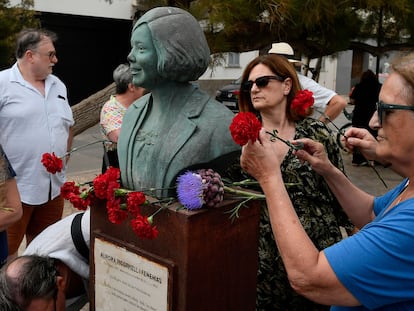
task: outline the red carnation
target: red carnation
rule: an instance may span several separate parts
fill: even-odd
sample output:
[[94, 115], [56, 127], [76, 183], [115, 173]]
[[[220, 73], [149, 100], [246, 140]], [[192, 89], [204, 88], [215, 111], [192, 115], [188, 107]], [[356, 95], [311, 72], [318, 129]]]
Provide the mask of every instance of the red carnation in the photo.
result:
[[151, 226], [152, 222], [152, 216], [150, 217], [145, 217], [139, 214], [136, 218], [131, 220], [131, 226], [133, 230], [137, 236], [143, 239], [153, 239], [157, 237], [158, 233], [156, 226]]
[[107, 200], [110, 200], [115, 197], [115, 191], [120, 188], [120, 186], [119, 182], [115, 181], [109, 181], [107, 185]]
[[128, 211], [123, 209], [121, 209], [121, 201], [119, 198], [117, 199], [108, 200], [106, 205], [108, 214], [108, 217], [109, 221], [115, 224], [121, 224], [128, 216]]
[[105, 199], [107, 198], [108, 184], [108, 180], [106, 175], [102, 174], [99, 174], [93, 181], [93, 186], [94, 192], [96, 197], [100, 199]]
[[313, 94], [311, 91], [307, 90], [300, 90], [292, 101], [291, 104], [291, 110], [295, 111], [297, 115], [302, 116], [306, 116], [308, 112], [309, 108], [311, 108], [312, 107], [314, 103], [314, 99]]
[[240, 112], [234, 117], [231, 124], [229, 128], [233, 139], [236, 143], [242, 146], [246, 144], [250, 139], [253, 143], [258, 139], [260, 131], [262, 127], [261, 122], [257, 118], [252, 112]]
[[105, 175], [108, 181], [116, 181], [120, 179], [120, 170], [119, 168], [109, 167], [105, 172], [103, 175]]
[[144, 193], [140, 192], [132, 192], [128, 194], [127, 201], [127, 207], [130, 213], [136, 217], [140, 212], [140, 206], [144, 204], [146, 202], [146, 198]]
[[73, 194], [78, 195], [80, 194], [80, 188], [75, 182], [71, 181], [72, 182], [65, 182], [61, 187], [61, 195], [63, 198], [68, 200], [69, 199], [69, 195], [73, 193]]
[[61, 171], [63, 167], [63, 160], [56, 156], [54, 152], [51, 153], [44, 153], [42, 156], [41, 162], [45, 167], [48, 172], [54, 174], [57, 172], [61, 172]]
[[90, 201], [86, 198], [87, 199], [83, 199], [77, 195], [73, 193], [71, 193], [68, 198], [69, 202], [70, 201], [74, 208], [78, 209], [79, 210], [86, 210], [89, 205], [90, 205]]

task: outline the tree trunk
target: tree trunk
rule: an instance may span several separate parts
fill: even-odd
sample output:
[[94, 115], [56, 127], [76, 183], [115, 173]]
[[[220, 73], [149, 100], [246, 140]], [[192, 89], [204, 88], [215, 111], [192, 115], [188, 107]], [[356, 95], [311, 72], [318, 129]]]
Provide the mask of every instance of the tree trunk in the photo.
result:
[[100, 112], [103, 105], [110, 97], [110, 95], [115, 94], [115, 83], [113, 83], [108, 86], [80, 102], [72, 107], [73, 116], [75, 121], [73, 129], [75, 136], [79, 134], [98, 123], [100, 119]]

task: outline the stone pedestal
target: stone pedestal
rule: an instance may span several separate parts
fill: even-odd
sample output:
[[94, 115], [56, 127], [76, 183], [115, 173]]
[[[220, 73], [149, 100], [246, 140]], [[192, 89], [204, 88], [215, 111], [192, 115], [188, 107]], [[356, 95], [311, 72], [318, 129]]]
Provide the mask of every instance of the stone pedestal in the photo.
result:
[[[259, 202], [250, 202], [248, 207], [241, 207], [238, 218], [231, 220], [228, 213], [238, 202], [225, 201], [219, 209], [203, 209], [196, 211], [178, 210], [178, 203], [163, 210], [154, 217], [154, 223], [159, 231], [158, 237], [153, 240], [143, 240], [137, 237], [131, 228], [129, 220], [120, 225], [111, 224], [108, 220], [104, 201], [91, 208], [91, 310], [170, 310], [207, 311], [227, 310], [255, 310], [256, 284], [258, 245], [258, 231], [260, 208]], [[150, 215], [160, 207], [154, 204], [142, 208], [143, 215]]]

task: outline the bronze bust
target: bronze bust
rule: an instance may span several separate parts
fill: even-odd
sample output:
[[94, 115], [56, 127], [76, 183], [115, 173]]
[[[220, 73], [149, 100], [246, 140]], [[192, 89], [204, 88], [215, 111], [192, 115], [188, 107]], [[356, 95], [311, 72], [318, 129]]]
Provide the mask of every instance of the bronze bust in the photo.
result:
[[157, 189], [156, 197], [175, 196], [174, 186], [178, 175], [191, 168], [212, 168], [225, 175], [228, 168], [238, 162], [240, 147], [233, 142], [228, 128], [234, 115], [231, 111], [198, 88], [192, 81], [196, 81], [207, 68], [210, 58], [210, 51], [204, 34], [197, 20], [190, 14], [182, 9], [171, 7], [157, 7], [144, 14], [134, 26], [131, 38], [132, 49], [128, 57], [135, 85], [149, 89], [150, 93], [142, 97], [132, 104], [124, 117], [118, 144], [118, 153], [123, 187], [136, 190]]

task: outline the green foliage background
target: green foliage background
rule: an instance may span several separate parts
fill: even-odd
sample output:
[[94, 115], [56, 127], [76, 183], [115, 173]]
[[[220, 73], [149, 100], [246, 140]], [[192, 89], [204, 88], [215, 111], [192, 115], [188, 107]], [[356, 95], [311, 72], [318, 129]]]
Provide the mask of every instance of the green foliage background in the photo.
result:
[[0, 0], [0, 70], [10, 66], [14, 61], [15, 35], [21, 30], [26, 27], [39, 27], [40, 23], [37, 17], [37, 13], [31, 9], [33, 6], [33, 0], [22, 0], [18, 6], [14, 7], [10, 7], [10, 2], [7, 0]]

